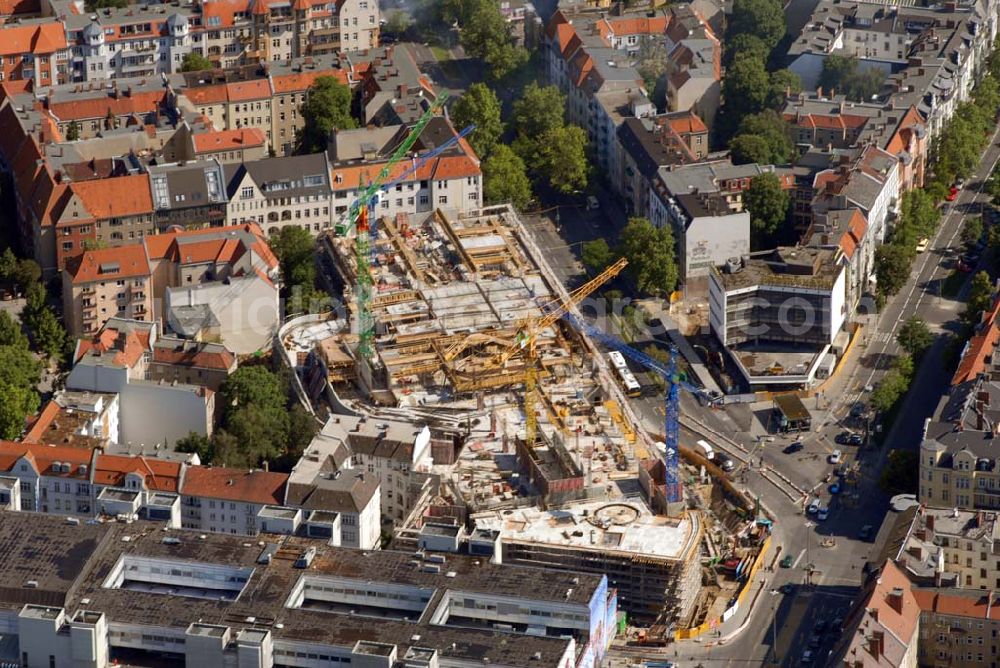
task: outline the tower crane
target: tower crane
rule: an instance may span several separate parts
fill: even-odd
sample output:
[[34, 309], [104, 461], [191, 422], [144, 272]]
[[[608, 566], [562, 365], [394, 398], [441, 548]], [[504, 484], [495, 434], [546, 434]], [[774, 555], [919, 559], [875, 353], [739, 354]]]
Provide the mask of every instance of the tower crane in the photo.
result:
[[[346, 236], [355, 231], [355, 256], [357, 281], [355, 297], [356, 301], [359, 342], [357, 354], [367, 362], [373, 356], [374, 320], [371, 312], [372, 280], [370, 271], [371, 263], [371, 240], [374, 233], [373, 227], [374, 221], [371, 211], [377, 204], [377, 195], [384, 185], [394, 167], [414, 145], [425, 127], [448, 99], [448, 93], [442, 93], [437, 96], [415, 124], [376, 176], [349, 207], [346, 218], [348, 222], [338, 224], [334, 231], [340, 236]], [[424, 162], [457, 141], [473, 128], [470, 127], [429, 153], [419, 157], [403, 175], [390, 183], [390, 185], [412, 173]]]
[[622, 355], [634, 361], [655, 373], [666, 381], [667, 387], [665, 398], [665, 450], [663, 454], [665, 474], [665, 490], [668, 503], [679, 502], [683, 499], [679, 475], [679, 444], [680, 390], [683, 389], [709, 404], [718, 400], [705, 390], [698, 388], [686, 381], [678, 371], [677, 366], [678, 352], [676, 346], [670, 345], [670, 360], [665, 364], [629, 346], [619, 339], [582, 320], [569, 311], [563, 317], [575, 328], [609, 348], [619, 351]]
[[[500, 371], [514, 356], [521, 355], [525, 356], [525, 370], [523, 379], [525, 387], [524, 406], [526, 423], [525, 434], [525, 441], [528, 447], [533, 447], [537, 430], [537, 421], [534, 408], [537, 373], [536, 365], [537, 357], [536, 344], [539, 333], [554, 324], [589, 295], [606, 282], [620, 273], [629, 264], [625, 258], [621, 258], [596, 277], [573, 291], [564, 299], [555, 299], [542, 306], [542, 316], [527, 318], [519, 322], [513, 341], [504, 341], [507, 346], [486, 364], [486, 369]], [[497, 341], [480, 333], [470, 335], [447, 350], [443, 356], [447, 363], [469, 346], [485, 340]], [[516, 382], [519, 378], [512, 376], [510, 382]], [[481, 389], [474, 386], [470, 389]], [[488, 386], [496, 386], [489, 382]]]

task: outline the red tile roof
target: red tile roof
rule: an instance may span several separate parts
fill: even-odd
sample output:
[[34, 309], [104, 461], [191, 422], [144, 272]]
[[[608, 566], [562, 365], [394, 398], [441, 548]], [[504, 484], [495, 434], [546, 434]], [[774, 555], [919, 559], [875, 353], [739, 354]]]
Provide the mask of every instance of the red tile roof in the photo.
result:
[[89, 250], [67, 260], [66, 270], [69, 274], [74, 285], [80, 285], [97, 281], [105, 281], [149, 277], [151, 273], [150, 267], [144, 246], [140, 242], [117, 247]]
[[[93, 340], [83, 339], [78, 340], [76, 351], [75, 360], [79, 361], [84, 355], [91, 351], [102, 354], [114, 351], [113, 364], [130, 368], [135, 365], [146, 351], [150, 349], [149, 333], [145, 331], [137, 331], [121, 332], [112, 328], [105, 328]], [[123, 344], [118, 344], [120, 337], [124, 337]]]
[[[226, 87], [223, 83], [222, 84], [206, 85], [188, 88], [183, 89], [182, 94], [191, 102], [199, 105], [225, 102], [228, 98]], [[207, 3], [210, 5], [216, 3]]]
[[145, 173], [106, 179], [102, 179], [71, 183], [70, 188], [80, 198], [88, 212], [96, 219], [131, 216], [145, 214], [152, 214], [154, 210], [148, 177]]
[[235, 362], [235, 357], [228, 349], [212, 350], [207, 350], [199, 346], [172, 348], [157, 344], [153, 348], [153, 362], [163, 364], [221, 370], [229, 370]]
[[128, 95], [120, 91], [117, 97], [104, 94], [97, 97], [50, 102], [47, 109], [61, 122], [90, 119], [103, 119], [110, 113], [116, 117], [135, 115], [143, 115], [154, 113], [164, 102], [165, 92], [157, 91], [135, 91]]
[[329, 76], [333, 77], [346, 86], [349, 82], [348, 72], [342, 69], [327, 69], [323, 70], [272, 76], [272, 85], [275, 93], [283, 93], [305, 91], [314, 83], [316, 78], [322, 76]]
[[[206, 28], [211, 29], [217, 27], [231, 27], [234, 23], [234, 17], [235, 13], [249, 12], [250, 0], [212, 0], [214, 1], [201, 3], [203, 16], [202, 25]], [[209, 17], [218, 17], [220, 21], [216, 24], [209, 21]]]
[[677, 117], [671, 117], [668, 121], [672, 129], [679, 134], [708, 133], [707, 127], [702, 120], [695, 113], [689, 113], [685, 115]]
[[226, 84], [226, 88], [229, 101], [234, 102], [269, 98], [271, 95], [270, 82], [266, 79], [256, 79], [258, 80], [245, 81]]
[[53, 423], [62, 410], [62, 407], [54, 400], [50, 400], [43, 408], [41, 412], [38, 416], [32, 423], [23, 438], [24, 442], [31, 443], [38, 443], [43, 441], [45, 433]]
[[257, 128], [240, 129], [220, 131], [214, 131], [192, 135], [195, 152], [200, 154], [251, 147], [263, 146], [267, 141], [263, 131]]
[[39, 14], [41, 11], [40, 0], [0, 0], [0, 22], [18, 14]]
[[124, 486], [127, 474], [134, 473], [143, 478], [146, 488], [150, 490], [173, 493], [178, 492], [181, 476], [182, 464], [178, 462], [138, 456], [130, 456], [101, 454], [96, 457], [93, 474], [93, 483], [105, 486]]
[[989, 311], [984, 313], [984, 318], [976, 334], [971, 338], [950, 384], [954, 386], [972, 380], [988, 369], [990, 360], [1000, 340], [1000, 324], [997, 319], [1000, 314], [1000, 298], [995, 296], [992, 307]]
[[39, 55], [48, 55], [67, 48], [65, 33], [62, 23], [54, 21], [49, 23], [23, 25], [11, 24], [0, 26], [0, 55], [18, 55], [28, 53]]
[[282, 504], [288, 475], [283, 473], [260, 471], [249, 472], [245, 469], [239, 469], [193, 466], [186, 471], [182, 493], [186, 495], [260, 504]]
[[[87, 478], [88, 474], [79, 472], [79, 465], [90, 465], [93, 451], [89, 448], [5, 441], [0, 441], [0, 470], [10, 471], [16, 461], [26, 456], [40, 475], [83, 478]], [[69, 472], [53, 471], [52, 466], [56, 462], [70, 464]]]

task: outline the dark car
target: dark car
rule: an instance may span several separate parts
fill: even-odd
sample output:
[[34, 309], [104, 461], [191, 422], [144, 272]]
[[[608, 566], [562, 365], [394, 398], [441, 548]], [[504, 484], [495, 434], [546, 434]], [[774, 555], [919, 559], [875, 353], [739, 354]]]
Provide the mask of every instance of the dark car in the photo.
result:
[[859, 533], [859, 538], [862, 540], [867, 540], [871, 536], [873, 529], [873, 525], [864, 525], [861, 529]]
[[973, 253], [966, 253], [961, 258], [963, 262], [967, 264], [972, 266], [976, 266], [980, 259], [980, 255]]
[[847, 445], [854, 434], [848, 431], [843, 431], [836, 435], [835, 439], [835, 443], [842, 445]]
[[797, 441], [790, 444], [783, 449], [783, 454], [793, 454], [802, 450], [805, 447], [801, 441]]
[[793, 565], [794, 561], [794, 555], [788, 554], [781, 560], [779, 564], [781, 568], [789, 568]]
[[854, 446], [862, 446], [864, 443], [864, 439], [863, 435], [859, 434], [852, 434], [848, 439], [847, 444]]
[[866, 411], [866, 406], [862, 403], [858, 402], [853, 405], [850, 412], [851, 417], [856, 418], [863, 416]]
[[958, 261], [956, 268], [959, 272], [964, 273], [971, 273], [974, 269], [974, 267], [962, 261]]
[[822, 634], [826, 632], [828, 626], [826, 620], [820, 620], [815, 623], [814, 628], [814, 633], [818, 634]]

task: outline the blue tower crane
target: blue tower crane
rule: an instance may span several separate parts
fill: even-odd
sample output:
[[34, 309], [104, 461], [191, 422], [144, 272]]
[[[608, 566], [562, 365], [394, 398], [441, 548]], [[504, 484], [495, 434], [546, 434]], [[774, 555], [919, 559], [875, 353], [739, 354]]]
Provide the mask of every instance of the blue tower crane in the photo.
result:
[[680, 392], [681, 388], [709, 404], [717, 401], [708, 392], [687, 382], [678, 371], [676, 362], [678, 354], [676, 346], [670, 345], [670, 360], [665, 364], [628, 345], [621, 340], [584, 321], [568, 311], [563, 317], [577, 330], [584, 333], [605, 346], [618, 352], [655, 373], [666, 381], [667, 391], [665, 398], [665, 451], [663, 455], [665, 467], [665, 487], [667, 502], [681, 502], [683, 497], [679, 476], [679, 442]]

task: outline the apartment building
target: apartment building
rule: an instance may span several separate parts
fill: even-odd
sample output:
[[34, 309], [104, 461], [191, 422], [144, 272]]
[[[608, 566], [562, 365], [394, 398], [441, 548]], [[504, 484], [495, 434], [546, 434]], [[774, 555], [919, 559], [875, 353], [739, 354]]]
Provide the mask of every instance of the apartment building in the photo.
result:
[[267, 506], [281, 506], [283, 490], [287, 480], [287, 474], [257, 470], [242, 470], [202, 466], [186, 467], [181, 494], [181, 527], [187, 529], [244, 535], [255, 535], [258, 531], [258, 513]]
[[199, 132], [190, 134], [190, 153], [187, 159], [204, 160], [215, 160], [223, 164], [236, 164], [263, 159], [267, 157], [267, 141], [265, 133], [257, 128], [245, 128], [233, 130]]
[[710, 128], [713, 124], [721, 100], [721, 44], [713, 29], [691, 4], [679, 4], [668, 7], [668, 25], [665, 32], [665, 43], [668, 49], [666, 87], [667, 107], [668, 111], [690, 111], [700, 117]]
[[365, 125], [403, 125], [415, 123], [426, 110], [436, 95], [429, 79], [419, 69], [412, 47], [406, 43], [345, 55], [351, 66], [349, 71], [359, 73], [359, 86], [360, 96], [357, 103], [359, 114]]
[[70, 54], [64, 29], [58, 20], [21, 24], [8, 24], [0, 25], [0, 82], [31, 80], [41, 87], [69, 82], [69, 66]]
[[355, 472], [376, 476], [380, 482], [382, 518], [387, 523], [400, 524], [408, 517], [428, 477], [432, 463], [429, 427], [420, 427], [408, 422], [369, 419], [349, 416], [332, 416], [306, 449], [306, 454], [293, 470], [290, 479], [290, 489], [304, 485], [321, 485], [318, 479], [323, 472], [343, 470], [345, 476]]
[[689, 192], [667, 198], [664, 219], [673, 229], [677, 251], [679, 278], [683, 283], [692, 287], [699, 279], [704, 284], [712, 269], [733, 261], [741, 261], [750, 251], [750, 215], [748, 211], [735, 211], [731, 209], [725, 197], [719, 193]]
[[0, 538], [14, 548], [7, 563], [21, 568], [4, 568], [4, 592], [20, 591], [25, 576], [40, 584], [36, 591], [0, 598], [0, 622], [10, 629], [17, 659], [27, 665], [71, 663], [74, 653], [87, 652], [94, 667], [104, 668], [125, 650], [135, 663], [168, 657], [195, 665], [231, 665], [239, 668], [275, 664], [303, 668], [318, 665], [392, 666], [399, 663], [466, 668], [488, 664], [500, 667], [581, 668], [598, 664], [616, 633], [617, 601], [604, 576], [570, 570], [559, 573], [497, 563], [466, 554], [417, 555], [411, 552], [349, 550], [304, 537], [263, 537], [264, 547], [240, 537], [180, 530], [164, 533], [160, 522], [64, 525], [56, 518], [7, 513], [0, 524]]
[[177, 74], [169, 77], [169, 88], [174, 93], [177, 107], [181, 111], [199, 114], [209, 120], [216, 130], [234, 130], [256, 128], [264, 132], [268, 146], [281, 155], [291, 155], [294, 150], [296, 134], [302, 127], [301, 105], [307, 100], [309, 89], [318, 77], [329, 76], [346, 85], [353, 85], [352, 66], [339, 56], [330, 55], [304, 58], [292, 61], [272, 62], [241, 66], [225, 70], [214, 70]]
[[904, 571], [912, 582], [924, 586], [979, 590], [992, 590], [1000, 587], [1000, 524], [996, 513], [982, 510], [961, 510], [953, 508], [937, 508], [921, 505], [917, 509], [898, 553], [894, 557], [897, 566]]
[[625, 200], [627, 211], [632, 215], [649, 216], [649, 200], [651, 187], [660, 167], [688, 164], [702, 160], [707, 156], [709, 142], [708, 129], [698, 116], [690, 112], [680, 112], [640, 118], [626, 118], [617, 131], [617, 146], [620, 156], [616, 161], [621, 167], [621, 171], [613, 176], [612, 183], [618, 195]]
[[[408, 163], [400, 161], [387, 178], [392, 187], [380, 191], [377, 213], [379, 217], [430, 212], [440, 207], [462, 211], [481, 208], [482, 199], [482, 175], [479, 158], [465, 139], [460, 139], [456, 143], [422, 164], [414, 172]], [[388, 126], [334, 132], [327, 151], [330, 166], [334, 222], [339, 221], [358, 194], [379, 172], [410, 130], [405, 126]], [[423, 129], [412, 150], [418, 154], [439, 146], [456, 136], [455, 129], [445, 117], [434, 117]]]
[[158, 233], [176, 228], [189, 229], [205, 227], [220, 227], [226, 224], [227, 198], [225, 176], [221, 163], [215, 159], [203, 159], [190, 162], [150, 165], [147, 169], [153, 204], [155, 228]]
[[28, 108], [36, 108], [55, 122], [60, 137], [66, 137], [72, 124], [78, 133], [79, 139], [88, 139], [117, 130], [150, 125], [156, 126], [161, 118], [170, 116], [172, 107], [167, 90], [157, 78], [131, 78], [119, 80], [114, 79], [109, 82], [69, 83], [48, 88], [37, 98], [34, 93], [23, 93], [12, 96], [11, 103]]
[[76, 336], [92, 336], [112, 318], [120, 317], [141, 321], [154, 319], [155, 315], [153, 300], [154, 293], [152, 273], [145, 248], [141, 243], [112, 248], [90, 250], [70, 258], [63, 273], [63, 298], [65, 323], [69, 332]]
[[815, 214], [812, 223], [802, 237], [802, 245], [807, 247], [828, 250], [834, 253], [835, 261], [843, 265], [847, 270], [846, 293], [846, 309], [848, 314], [854, 314], [863, 294], [874, 289], [873, 281], [874, 273], [874, 252], [878, 244], [871, 234], [864, 214], [859, 208], [853, 208], [829, 211]]
[[844, 631], [833, 651], [827, 665], [854, 668], [871, 665], [914, 668], [925, 663], [918, 658], [925, 626], [922, 622], [921, 606], [917, 599], [918, 591], [912, 589], [906, 574], [888, 560], [876, 576], [871, 577], [863, 588], [861, 596], [844, 623]]
[[918, 664], [922, 666], [972, 668], [995, 665], [1000, 647], [1000, 599], [996, 592], [955, 589], [914, 588], [913, 594], [920, 608], [920, 639], [918, 649]]
[[895, 156], [875, 146], [869, 146], [854, 161], [843, 161], [837, 167], [817, 173], [815, 177], [815, 189], [817, 193], [811, 205], [814, 216], [835, 209], [859, 208], [864, 214], [873, 239], [879, 244], [883, 243], [891, 229], [891, 221], [899, 212], [901, 194], [899, 161]]
[[710, 319], [712, 331], [723, 346], [731, 346], [748, 341], [761, 342], [811, 343], [820, 346], [832, 344], [845, 322], [844, 301], [846, 292], [844, 268], [837, 263], [833, 252], [816, 249], [780, 247], [770, 255], [756, 256], [743, 263], [721, 269], [713, 268], [710, 278]]
[[45, 404], [35, 419], [31, 421], [22, 440], [27, 443], [48, 443], [93, 448], [105, 448], [120, 441], [118, 395], [110, 393], [90, 392], [78, 392], [61, 390]]
[[[374, 550], [381, 543], [382, 533], [381, 485], [379, 476], [361, 471], [334, 469], [331, 465], [338, 459], [311, 444], [289, 476], [283, 501], [284, 505], [303, 509], [314, 525], [327, 513], [336, 513], [339, 521], [339, 546]], [[310, 527], [310, 535], [322, 536], [320, 526]]]
[[150, 345], [152, 355], [148, 362], [146, 373], [150, 380], [201, 386], [217, 393], [225, 381], [237, 368], [237, 356], [222, 344], [209, 342], [199, 342], [162, 335], [155, 338]]
[[271, 158], [225, 166], [225, 178], [228, 201], [227, 219], [239, 223], [254, 222], [270, 236], [279, 234], [284, 227], [291, 226], [303, 228], [315, 235], [331, 227], [333, 221], [331, 207], [332, 194], [330, 167], [325, 153]]

